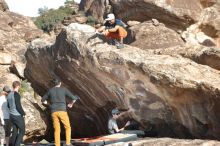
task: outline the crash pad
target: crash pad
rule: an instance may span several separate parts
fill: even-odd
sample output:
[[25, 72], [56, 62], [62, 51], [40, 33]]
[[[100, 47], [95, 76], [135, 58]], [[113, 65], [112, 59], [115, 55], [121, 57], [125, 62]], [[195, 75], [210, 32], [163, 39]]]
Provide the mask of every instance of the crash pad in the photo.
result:
[[137, 135], [135, 134], [130, 134], [116, 133], [118, 134], [114, 134], [102, 136], [98, 137], [90, 138], [72, 139], [72, 143], [77, 146], [101, 146], [114, 143], [121, 142], [125, 142], [135, 140], [137, 139]]

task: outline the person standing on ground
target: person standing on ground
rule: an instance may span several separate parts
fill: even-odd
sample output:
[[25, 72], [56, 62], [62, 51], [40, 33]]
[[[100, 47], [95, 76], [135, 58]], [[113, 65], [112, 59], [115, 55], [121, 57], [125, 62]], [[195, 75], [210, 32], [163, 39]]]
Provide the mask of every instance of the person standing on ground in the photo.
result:
[[47, 104], [47, 99], [50, 103], [51, 115], [52, 116], [54, 131], [55, 131], [54, 135], [55, 139], [55, 146], [60, 146], [60, 131], [61, 133], [60, 126], [60, 120], [63, 124], [65, 129], [66, 137], [66, 146], [71, 146], [70, 139], [71, 141], [71, 128], [69, 118], [66, 109], [66, 97], [70, 97], [72, 100], [72, 102], [68, 104], [68, 107], [71, 108], [77, 99], [79, 99], [78, 97], [73, 95], [69, 90], [63, 87], [61, 87], [61, 83], [60, 79], [56, 79], [53, 81], [56, 87], [51, 88], [43, 97], [41, 101], [45, 104]]
[[113, 44], [117, 46], [118, 49], [120, 49], [124, 48], [123, 40], [127, 35], [127, 31], [123, 28], [126, 27], [126, 24], [121, 21], [122, 20], [116, 19], [115, 20], [115, 15], [111, 13], [112, 14], [108, 14], [106, 19], [105, 20], [104, 26], [103, 26], [98, 29], [98, 32], [102, 32], [106, 37], [106, 38], [111, 40]]
[[8, 86], [4, 86], [2, 93], [0, 97], [0, 112], [1, 120], [1, 124], [4, 125], [5, 140], [6, 146], [9, 146], [9, 139], [11, 132], [11, 123], [9, 119], [9, 110], [7, 104], [7, 100], [6, 98], [7, 96], [10, 92], [11, 91], [9, 87]]
[[20, 146], [23, 141], [23, 137], [25, 133], [25, 123], [24, 119], [25, 117], [25, 113], [22, 107], [21, 102], [21, 97], [19, 93], [18, 92], [20, 88], [21, 84], [19, 81], [14, 81], [12, 85], [13, 89], [13, 91], [8, 94], [7, 99], [9, 110], [10, 116], [10, 120], [12, 124], [13, 129], [12, 134], [12, 142], [11, 142], [13, 146]]

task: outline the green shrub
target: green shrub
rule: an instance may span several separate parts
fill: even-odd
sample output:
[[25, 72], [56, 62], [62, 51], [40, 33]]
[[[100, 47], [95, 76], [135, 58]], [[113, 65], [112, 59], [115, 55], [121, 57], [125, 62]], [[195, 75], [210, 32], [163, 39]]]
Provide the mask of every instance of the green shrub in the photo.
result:
[[30, 85], [31, 84], [26, 81], [28, 80], [25, 80], [21, 81], [21, 86], [19, 91], [22, 97], [24, 93], [27, 92], [32, 93], [33, 91], [33, 90]]
[[64, 18], [65, 17], [73, 13], [73, 9], [69, 8], [71, 7], [65, 7], [64, 6], [60, 7], [61, 8], [54, 10], [56, 9], [51, 9], [47, 11], [46, 12], [42, 10], [43, 14], [38, 17], [37, 18], [35, 22], [35, 23], [38, 27], [39, 28], [46, 32], [48, 32], [48, 33], [53, 30], [56, 25], [60, 23], [61, 23]]
[[87, 19], [87, 24], [92, 25], [90, 26], [94, 26], [97, 22], [97, 19], [92, 16], [88, 16]]

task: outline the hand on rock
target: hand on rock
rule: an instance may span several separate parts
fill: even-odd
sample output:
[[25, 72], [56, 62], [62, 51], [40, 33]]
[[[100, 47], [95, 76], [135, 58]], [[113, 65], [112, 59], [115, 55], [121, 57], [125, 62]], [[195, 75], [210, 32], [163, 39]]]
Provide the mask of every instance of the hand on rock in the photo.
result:
[[128, 121], [125, 126], [125, 127], [130, 125], [130, 121]]
[[4, 120], [1, 120], [1, 125], [5, 125], [5, 124]]
[[43, 104], [47, 105], [47, 101], [45, 101], [41, 103], [43, 103]]
[[72, 108], [73, 107], [73, 103], [69, 103], [67, 106], [69, 107], [67, 108]]

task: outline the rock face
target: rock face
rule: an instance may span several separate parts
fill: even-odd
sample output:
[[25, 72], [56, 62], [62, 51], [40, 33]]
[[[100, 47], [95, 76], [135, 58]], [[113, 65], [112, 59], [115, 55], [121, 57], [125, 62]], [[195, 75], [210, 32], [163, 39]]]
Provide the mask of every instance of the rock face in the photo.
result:
[[32, 142], [42, 138], [42, 136], [44, 136], [47, 129], [47, 120], [48, 120], [44, 111], [45, 108], [39, 103], [41, 103], [40, 98], [34, 98], [34, 95], [33, 88], [31, 94], [29, 90], [29, 92], [24, 92], [22, 95], [22, 104], [24, 108], [25, 114], [26, 112], [25, 123], [25, 127], [26, 129], [24, 138], [26, 142]]
[[7, 3], [6, 4], [5, 0], [0, 0], [0, 11], [5, 11], [9, 10]]
[[220, 70], [220, 62], [219, 64], [220, 58], [220, 49], [217, 47], [213, 47], [195, 46], [175, 46], [177, 47], [172, 47], [164, 49], [148, 50], [148, 53], [152, 54], [156, 54], [161, 55], [159, 54], [170, 55], [180, 55], [184, 57], [189, 58], [194, 61], [200, 64], [206, 65], [216, 69], [219, 70]]
[[112, 11], [112, 6], [111, 8], [110, 1], [108, 0], [98, 0], [100, 1], [94, 0], [81, 0], [79, 8], [81, 11], [85, 11], [87, 15], [91, 15], [95, 17], [97, 19], [101, 21], [103, 20], [103, 16]]
[[122, 124], [126, 118], [136, 119], [147, 132], [154, 132], [158, 136], [166, 136], [184, 138], [191, 138], [195, 137], [220, 139], [219, 134], [219, 102], [220, 88], [219, 71], [203, 65], [198, 64], [189, 59], [184, 58], [178, 55], [156, 55], [135, 47], [126, 46], [125, 49], [119, 50], [114, 46], [110, 46], [94, 35], [95, 29], [88, 26], [75, 24], [71, 24], [62, 31], [58, 36], [54, 45], [42, 39], [34, 40], [26, 53], [27, 65], [25, 71], [25, 77], [29, 80], [36, 91], [42, 95], [51, 87], [51, 79], [57, 76], [61, 78], [63, 85], [80, 96], [81, 100], [75, 104], [74, 108], [70, 112], [71, 121], [73, 129], [74, 136], [92, 136], [107, 133], [107, 128], [106, 126], [110, 110], [116, 106], [123, 109], [130, 109], [131, 112], [126, 114], [121, 120]]
[[[24, 55], [28, 45], [28, 41], [30, 41], [35, 38], [39, 37], [43, 34], [41, 30], [37, 29], [37, 28], [32, 21], [25, 17], [15, 13], [11, 12], [4, 12], [0, 11], [0, 16], [1, 20], [0, 25], [0, 40], [1, 38], [0, 47], [0, 54], [2, 54], [0, 58], [0, 64], [11, 64], [13, 61], [15, 65], [17, 63], [23, 64], [23, 70], [24, 69], [25, 59]], [[25, 76], [22, 74], [18, 75], [21, 76]], [[18, 66], [22, 66], [22, 65], [18, 65]]]
[[127, 142], [115, 143], [117, 144], [112, 144], [109, 146], [125, 146], [129, 145], [136, 146], [153, 145], [154, 146], [170, 146], [168, 145], [177, 146], [209, 146], [216, 146], [220, 145], [220, 143], [219, 141], [209, 140], [201, 140], [197, 139], [193, 140], [178, 139], [164, 138], [144, 138], [146, 139], [135, 141]]
[[184, 43], [179, 34], [173, 30], [166, 27], [165, 26], [164, 24], [158, 22], [157, 24], [152, 22], [153, 21], [147, 21], [149, 22], [145, 22], [132, 26], [134, 27], [130, 27], [134, 40], [130, 45], [135, 46], [141, 48], [145, 50], [152, 49], [163, 49], [171, 47], [184, 45]]
[[113, 12], [117, 15], [117, 17], [124, 20], [125, 22], [129, 20], [134, 20], [143, 22], [144, 21], [150, 20], [153, 18], [157, 19], [165, 24], [170, 27], [174, 27], [178, 29], [184, 29], [194, 22], [197, 21], [203, 9], [216, 3], [216, 1], [204, 0], [200, 1], [196, 0], [184, 0], [186, 1], [178, 0], [128, 0], [130, 1], [124, 0], [102, 0], [98, 1], [92, 0], [82, 0], [80, 4], [80, 9], [86, 11], [87, 13], [92, 15], [100, 20], [103, 20], [103, 16], [105, 17], [106, 13]]
[[0, 86], [1, 90], [4, 86], [5, 85], [11, 85], [13, 81], [18, 80], [20, 79], [15, 75], [9, 72], [11, 71], [9, 69], [10, 65], [0, 65], [0, 73], [1, 71], [0, 78]]
[[72, 23], [80, 23], [81, 24], [86, 23], [88, 18], [84, 16], [76, 15], [73, 15], [66, 17], [63, 21], [62, 23], [66, 26]]
[[[28, 42], [40, 36], [44, 33], [36, 27], [32, 21], [28, 18], [12, 12], [5, 10], [8, 10], [7, 4], [2, 0], [0, 2], [0, 20], [1, 18], [0, 25], [0, 64], [0, 90], [2, 90], [2, 87], [5, 85], [11, 86], [13, 81], [19, 81], [24, 78], [24, 71], [26, 60], [24, 56], [28, 45]], [[41, 136], [45, 133], [46, 129], [46, 125], [42, 118], [44, 114], [38, 104], [37, 107], [37, 100], [33, 98], [34, 92], [28, 94], [23, 91], [25, 94], [22, 99], [22, 104], [27, 115], [26, 121], [26, 134], [25, 139], [30, 141], [35, 137]]]
[[182, 35], [185, 40], [189, 43], [193, 45], [197, 44], [201, 44], [207, 46], [220, 46], [220, 17], [219, 15], [220, 3], [218, 0], [213, 6], [205, 8], [202, 12], [200, 18], [199, 16], [199, 21], [188, 28], [187, 29]]

